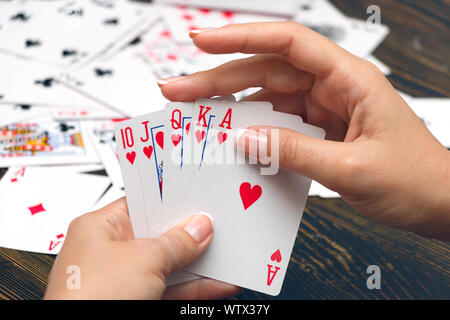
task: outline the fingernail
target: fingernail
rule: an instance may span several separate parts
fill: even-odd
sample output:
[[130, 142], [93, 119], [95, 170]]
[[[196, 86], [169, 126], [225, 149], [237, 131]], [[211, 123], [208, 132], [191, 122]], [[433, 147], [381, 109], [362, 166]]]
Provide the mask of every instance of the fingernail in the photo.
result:
[[261, 151], [262, 149], [267, 150], [267, 144], [268, 138], [266, 134], [262, 130], [248, 129], [244, 129], [238, 132], [237, 139], [237, 147], [244, 152], [248, 153], [249, 157], [257, 159], [257, 153], [258, 147]]
[[195, 30], [191, 30], [189, 33], [189, 37], [192, 39], [197, 35], [201, 33], [203, 31], [199, 29], [193, 29]]
[[189, 37], [192, 39], [199, 34], [202, 33], [209, 31], [212, 31], [217, 29], [218, 28], [214, 28], [208, 27], [210, 28], [195, 29], [190, 31], [189, 33]]
[[183, 229], [188, 233], [199, 243], [205, 240], [211, 233], [213, 229], [213, 221], [212, 217], [208, 214], [204, 212], [200, 212], [192, 217], [186, 224]]
[[162, 86], [166, 85], [171, 82], [172, 82], [185, 78], [185, 76], [173, 76], [175, 77], [171, 77], [157, 81], [158, 86], [161, 88]]

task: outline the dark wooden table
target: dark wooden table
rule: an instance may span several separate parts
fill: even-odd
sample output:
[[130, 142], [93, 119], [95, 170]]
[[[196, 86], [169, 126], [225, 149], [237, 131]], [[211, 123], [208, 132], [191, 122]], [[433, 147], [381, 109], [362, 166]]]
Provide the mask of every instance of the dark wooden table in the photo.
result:
[[[392, 229], [373, 222], [359, 214], [340, 199], [324, 199], [309, 197], [282, 291], [276, 299], [450, 299], [450, 243], [422, 238], [413, 234]], [[422, 0], [357, 0], [334, 0], [335, 5], [349, 16], [363, 19], [367, 17], [366, 8], [373, 3], [381, 8], [382, 23], [390, 27], [391, 33], [374, 54], [391, 68], [392, 74], [389, 78], [395, 87], [414, 96], [449, 97], [450, 89], [449, 69], [450, 43], [449, 19], [450, 1]], [[47, 278], [55, 257], [50, 255], [32, 253], [0, 248], [0, 299], [38, 299], [42, 297], [47, 283]], [[369, 265], [378, 265], [381, 270], [381, 290], [369, 290], [366, 285], [366, 270]], [[245, 290], [236, 299], [274, 299], [272, 297]]]

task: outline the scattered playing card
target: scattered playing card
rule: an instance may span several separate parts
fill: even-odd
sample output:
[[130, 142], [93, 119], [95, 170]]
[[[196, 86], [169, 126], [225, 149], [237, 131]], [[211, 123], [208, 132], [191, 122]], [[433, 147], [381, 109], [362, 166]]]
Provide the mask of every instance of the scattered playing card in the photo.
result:
[[24, 167], [11, 167], [0, 181], [0, 200], [2, 204], [0, 208], [0, 246], [23, 250], [54, 254], [58, 253], [65, 238], [70, 221], [92, 209], [100, 194], [104, 192], [111, 181], [105, 177], [76, 173], [73, 168], [62, 169], [51, 167]]
[[9, 123], [1, 127], [0, 136], [0, 167], [5, 167], [19, 165], [40, 165], [59, 164], [92, 163], [99, 162], [96, 152], [88, 135], [83, 123], [78, 121], [57, 122], [49, 117], [41, 117], [13, 123]]

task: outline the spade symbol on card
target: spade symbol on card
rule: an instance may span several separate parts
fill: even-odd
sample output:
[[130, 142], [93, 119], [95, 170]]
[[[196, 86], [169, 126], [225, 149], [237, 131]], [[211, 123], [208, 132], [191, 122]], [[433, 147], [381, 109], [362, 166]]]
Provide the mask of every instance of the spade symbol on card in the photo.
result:
[[138, 44], [142, 42], [142, 41], [140, 36], [139, 36], [135, 38], [128, 43], [128, 46], [133, 46]]
[[110, 76], [112, 76], [113, 72], [113, 70], [109, 69], [105, 69], [95, 68], [94, 71], [97, 77]]
[[240, 195], [244, 208], [244, 210], [246, 210], [251, 206], [261, 197], [262, 193], [262, 189], [259, 185], [255, 185], [252, 187], [250, 183], [246, 182], [243, 182], [240, 186], [239, 191]]
[[14, 106], [20, 108], [23, 110], [30, 110], [32, 106], [28, 104], [18, 104]]
[[106, 25], [118, 25], [119, 23], [119, 19], [117, 18], [109, 18], [111, 19], [107, 19], [102, 22]]
[[74, 49], [63, 49], [61, 52], [62, 57], [65, 58], [74, 58], [78, 59], [79, 58], [84, 57], [87, 55], [86, 52], [79, 52], [78, 50]]
[[25, 22], [29, 20], [30, 16], [26, 15], [26, 13], [20, 12], [10, 17], [10, 20], [13, 21], [21, 21]]
[[143, 148], [143, 152], [147, 157], [149, 160], [153, 152], [153, 147], [151, 146], [147, 146], [149, 147], [145, 147]]
[[27, 39], [25, 42], [26, 49], [27, 48], [39, 46], [41, 45], [41, 42], [39, 40], [31, 39]]
[[156, 136], [155, 136], [157, 144], [158, 144], [161, 149], [164, 149], [164, 133], [162, 131], [158, 131], [160, 132], [156, 133]]
[[63, 57], [67, 57], [74, 56], [77, 54], [77, 51], [72, 49], [63, 49], [62, 54]]
[[60, 131], [62, 132], [66, 132], [70, 130], [70, 129], [74, 129], [76, 127], [68, 125], [65, 123], [60, 123], [59, 126]]
[[34, 84], [39, 84], [43, 86], [43, 87], [47, 87], [48, 88], [52, 86], [55, 79], [53, 78], [45, 78], [47, 79], [39, 80], [35, 80]]

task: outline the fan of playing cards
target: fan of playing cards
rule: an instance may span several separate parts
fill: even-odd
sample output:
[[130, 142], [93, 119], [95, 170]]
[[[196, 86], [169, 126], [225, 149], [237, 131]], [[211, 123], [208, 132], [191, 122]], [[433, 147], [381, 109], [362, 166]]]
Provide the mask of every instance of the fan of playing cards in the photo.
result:
[[[205, 211], [212, 216], [215, 223], [214, 241], [201, 258], [188, 268], [189, 272], [271, 294], [279, 294], [306, 201], [311, 180], [293, 173], [277, 171], [275, 162], [277, 141], [270, 141], [274, 149], [269, 160], [272, 168], [261, 168], [255, 164], [246, 163], [245, 158], [235, 148], [235, 142], [239, 132], [248, 126], [256, 124], [289, 128], [317, 138], [322, 138], [326, 135], [322, 129], [303, 123], [300, 117], [272, 111], [272, 104], [265, 102], [235, 102], [233, 98], [200, 99], [192, 103], [169, 103], [163, 110], [118, 123], [115, 129], [117, 148], [127, 199], [128, 206], [135, 237], [155, 237], [194, 213]], [[252, 149], [258, 151], [260, 160], [267, 157], [256, 144]]]
[[[236, 102], [260, 88], [250, 88], [233, 96], [199, 100], [189, 103], [168, 103], [156, 84], [159, 79], [189, 74], [214, 67], [228, 61], [248, 56], [244, 54], [210, 55], [195, 47], [187, 34], [192, 30], [236, 23], [295, 20], [326, 36], [350, 52], [374, 63], [387, 75], [390, 69], [371, 54], [389, 33], [389, 28], [381, 24], [368, 24], [364, 15], [360, 20], [347, 17], [327, 0], [249, 0], [245, 1], [161, 0], [151, 2], [120, 0], [13, 0], [0, 2], [0, 218], [0, 246], [43, 253], [58, 254], [71, 220], [85, 213], [102, 207], [126, 194], [135, 235], [144, 238], [156, 236], [189, 215], [203, 211], [211, 215], [215, 222], [214, 242], [196, 263], [168, 280], [169, 285], [200, 276], [206, 276], [275, 295], [281, 287], [311, 182], [304, 177], [277, 170], [275, 154], [248, 143], [255, 151], [260, 164], [236, 149], [236, 142], [242, 129], [255, 124], [289, 128], [317, 138], [323, 138], [324, 132], [303, 122], [300, 117], [276, 112], [268, 102]], [[449, 147], [448, 100], [436, 98], [415, 98], [402, 94], [431, 131], [445, 146]], [[331, 198], [339, 195], [312, 181], [309, 194]]]

